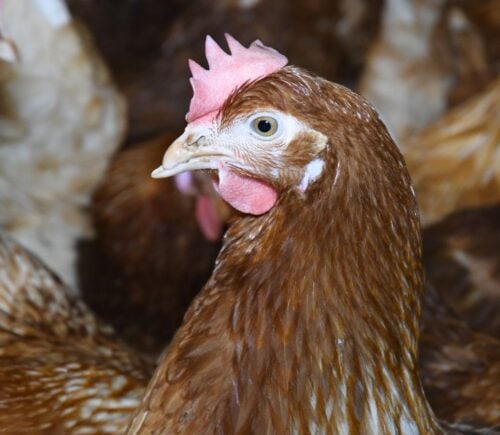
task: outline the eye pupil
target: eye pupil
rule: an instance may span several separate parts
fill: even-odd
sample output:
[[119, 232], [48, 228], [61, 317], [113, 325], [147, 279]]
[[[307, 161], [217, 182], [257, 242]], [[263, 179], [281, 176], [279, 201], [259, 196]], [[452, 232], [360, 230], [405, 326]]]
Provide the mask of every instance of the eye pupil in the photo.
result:
[[263, 133], [268, 133], [272, 128], [272, 127], [271, 123], [267, 120], [260, 120], [257, 125], [258, 130], [262, 132]]
[[276, 119], [272, 117], [268, 116], [260, 116], [253, 119], [251, 126], [254, 132], [256, 132], [260, 137], [265, 138], [270, 138], [274, 137], [273, 135], [277, 132], [278, 126]]

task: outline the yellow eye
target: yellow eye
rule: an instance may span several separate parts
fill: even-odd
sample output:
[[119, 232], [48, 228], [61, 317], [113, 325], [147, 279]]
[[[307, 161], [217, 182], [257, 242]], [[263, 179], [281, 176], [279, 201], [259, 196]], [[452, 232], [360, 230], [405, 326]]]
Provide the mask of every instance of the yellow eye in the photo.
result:
[[252, 127], [254, 131], [260, 135], [265, 137], [269, 137], [276, 133], [278, 126], [276, 119], [269, 116], [262, 116], [255, 118], [252, 122]]

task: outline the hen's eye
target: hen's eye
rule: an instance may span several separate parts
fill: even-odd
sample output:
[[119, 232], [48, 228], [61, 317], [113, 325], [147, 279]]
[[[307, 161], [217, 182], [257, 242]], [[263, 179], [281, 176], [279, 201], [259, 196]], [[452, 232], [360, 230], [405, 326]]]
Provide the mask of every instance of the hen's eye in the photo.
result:
[[255, 119], [252, 123], [252, 127], [256, 133], [262, 136], [268, 137], [273, 135], [277, 130], [278, 125], [276, 119], [268, 116], [263, 116]]

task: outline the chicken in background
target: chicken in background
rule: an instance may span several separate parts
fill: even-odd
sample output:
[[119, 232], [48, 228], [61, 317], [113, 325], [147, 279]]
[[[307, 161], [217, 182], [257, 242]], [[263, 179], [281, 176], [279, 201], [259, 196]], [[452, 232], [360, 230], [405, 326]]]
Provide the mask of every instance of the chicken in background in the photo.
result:
[[[101, 183], [94, 193], [92, 209], [97, 236], [94, 242], [83, 247], [84, 251], [97, 252], [97, 256], [83, 255], [87, 262], [81, 265], [81, 289], [83, 298], [102, 318], [111, 323], [124, 339], [142, 352], [154, 354], [162, 350], [180, 323], [189, 303], [211, 274], [222, 236], [222, 204], [206, 197], [187, 196], [181, 192], [173, 180], [154, 180], [150, 178], [151, 169], [161, 158], [166, 147], [175, 137], [171, 135], [166, 135], [137, 145], [115, 155]], [[204, 236], [195, 216], [201, 216], [213, 233]], [[219, 204], [218, 210], [205, 210], [212, 204]], [[220, 221], [212, 223], [212, 217]]]
[[152, 371], [152, 367], [142, 360], [117, 339], [112, 329], [96, 319], [80, 299], [69, 295], [70, 291], [44, 264], [8, 236], [0, 233], [0, 432], [12, 434], [26, 433], [35, 434], [79, 433], [112, 434], [124, 433], [130, 416], [138, 406]]
[[401, 147], [416, 189], [422, 221], [424, 225], [435, 223], [444, 218], [451, 213], [465, 208], [500, 204], [500, 77], [484, 91], [452, 109], [436, 121], [418, 133], [401, 141]]
[[85, 30], [72, 19], [62, 0], [3, 0], [0, 4], [0, 29], [4, 38], [8, 40], [17, 57], [9, 62], [0, 61], [0, 227], [34, 251], [69, 284], [76, 288], [77, 240], [93, 236], [90, 220], [85, 208], [89, 205], [91, 193], [105, 169], [109, 156], [118, 146], [123, 136], [125, 124], [125, 109], [124, 102], [111, 81], [108, 72], [95, 50]]
[[377, 108], [397, 143], [402, 139], [410, 136], [438, 118], [452, 105], [461, 102], [483, 89], [498, 75], [500, 64], [500, 35], [498, 31], [500, 23], [500, 2], [496, 0], [487, 0], [479, 2], [470, 2], [457, 0], [386, 0], [384, 9], [380, 35], [369, 50], [364, 71], [358, 89]]
[[450, 307], [476, 331], [480, 331], [500, 339], [500, 205], [470, 209], [454, 213], [441, 221], [426, 228], [423, 233], [424, 251], [424, 261], [427, 281], [440, 293], [445, 305]]
[[414, 183], [422, 221], [424, 225], [424, 258], [427, 276], [448, 306], [453, 307], [467, 323], [475, 329], [500, 337], [499, 321], [500, 317], [500, 279], [498, 275], [500, 232], [500, 221], [497, 210], [500, 205], [500, 101], [500, 79], [497, 79], [484, 91], [453, 108], [438, 120], [403, 142], [404, 155]]
[[[286, 65], [284, 56], [256, 41], [247, 50], [229, 35], [230, 56], [208, 38], [205, 47], [210, 70], [191, 62], [193, 95], [185, 131], [166, 151], [161, 166], [152, 173], [156, 177], [168, 177], [190, 170], [216, 171], [215, 186], [222, 198], [242, 213], [229, 226], [211, 278], [195, 299], [162, 359], [130, 427], [130, 433], [204, 432], [283, 433], [289, 430], [306, 433], [332, 430], [359, 433], [442, 433], [472, 433], [500, 427], [498, 408], [499, 343], [494, 339], [469, 338], [467, 325], [432, 334], [433, 316], [447, 327], [454, 323], [453, 315], [441, 316], [445, 310], [440, 302], [427, 298], [430, 330], [424, 327], [423, 343], [431, 342], [428, 370], [436, 363], [444, 378], [427, 376], [428, 386], [445, 386], [450, 399], [446, 409], [440, 408], [441, 425], [430, 408], [422, 390], [416, 364], [420, 300], [423, 295], [420, 224], [415, 196], [401, 155], [375, 111], [361, 96], [296, 67]], [[470, 352], [453, 360], [454, 367], [464, 367], [459, 383], [448, 365], [447, 345], [456, 349], [458, 342], [467, 343]], [[480, 377], [469, 356], [477, 357], [485, 377]]]
[[[499, 305], [500, 280], [490, 280], [491, 274], [482, 268], [484, 260], [469, 251], [469, 245], [485, 244], [485, 248], [490, 245], [486, 239], [495, 240], [498, 235], [498, 228], [489, 224], [489, 211], [474, 210], [476, 224], [487, 224], [476, 240], [469, 219], [456, 216], [447, 219], [448, 214], [472, 207], [488, 207], [500, 203], [500, 82], [498, 78], [500, 67], [500, 32], [500, 2], [496, 0], [473, 2], [457, 0], [442, 0], [394, 1], [390, 0], [385, 4], [381, 34], [370, 51], [359, 89], [376, 106], [401, 148], [414, 183], [423, 225], [436, 225], [424, 233], [427, 246], [441, 246], [444, 250], [434, 251], [428, 248], [424, 254], [426, 270], [440, 298], [456, 310], [468, 324], [481, 331], [498, 333], [495, 318], [500, 316]], [[454, 260], [468, 263], [469, 273], [461, 273], [448, 280], [451, 257], [462, 256], [459, 245], [455, 247], [457, 231], [468, 235], [463, 248], [468, 252], [467, 259]], [[490, 256], [493, 263], [498, 260], [492, 250]]]

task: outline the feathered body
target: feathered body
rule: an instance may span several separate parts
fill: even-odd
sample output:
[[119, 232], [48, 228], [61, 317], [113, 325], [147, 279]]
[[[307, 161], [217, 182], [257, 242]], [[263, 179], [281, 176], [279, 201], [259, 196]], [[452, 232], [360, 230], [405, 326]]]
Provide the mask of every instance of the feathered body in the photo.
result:
[[425, 229], [423, 233], [425, 270], [428, 282], [439, 291], [445, 304], [455, 310], [475, 331], [484, 333], [500, 339], [500, 205], [473, 209], [469, 209], [454, 213], [442, 221]]
[[500, 359], [500, 339], [473, 331], [452, 309], [447, 307], [446, 301], [440, 294], [439, 290], [427, 283], [421, 322], [421, 333], [419, 345], [419, 366], [425, 393], [433, 410], [439, 418], [456, 427], [464, 426], [465, 433], [499, 433], [500, 429]]
[[138, 406], [151, 372], [151, 367], [132, 354], [115, 336], [112, 330], [97, 320], [84, 304], [69, 295], [65, 286], [35, 257], [5, 235], [0, 235], [0, 433], [106, 433], [110, 434], [123, 433], [131, 414]]

